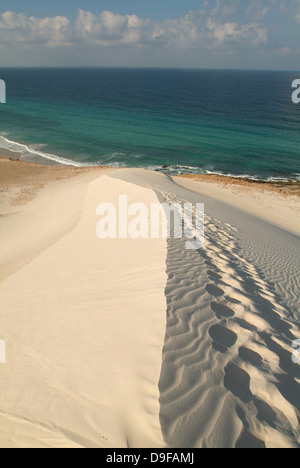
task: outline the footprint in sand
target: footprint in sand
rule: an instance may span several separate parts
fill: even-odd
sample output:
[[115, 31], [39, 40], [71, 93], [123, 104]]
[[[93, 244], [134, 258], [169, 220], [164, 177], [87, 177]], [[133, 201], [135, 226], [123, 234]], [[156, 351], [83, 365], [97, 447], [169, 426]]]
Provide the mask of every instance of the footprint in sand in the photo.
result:
[[229, 363], [225, 369], [224, 386], [234, 395], [241, 399], [242, 401], [246, 403], [252, 400], [253, 396], [250, 389], [250, 377], [248, 373], [233, 363]]
[[245, 347], [240, 347], [239, 350], [239, 357], [245, 361], [251, 363], [253, 366], [258, 367], [263, 363], [263, 360], [261, 356], [257, 353]]
[[226, 318], [230, 318], [234, 316], [235, 315], [234, 311], [230, 308], [222, 304], [220, 304], [216, 302], [211, 302], [210, 305], [211, 309], [215, 312], [216, 316], [221, 319], [225, 317]]
[[208, 275], [210, 278], [210, 279], [215, 281], [222, 280], [222, 276], [211, 270], [208, 270]]
[[210, 337], [213, 339], [215, 347], [218, 351], [224, 352], [225, 351], [236, 343], [238, 337], [237, 336], [234, 332], [225, 327], [221, 325], [213, 325], [209, 330]]
[[224, 291], [220, 288], [213, 284], [207, 284], [206, 288], [205, 288], [208, 293], [216, 297], [220, 297], [224, 295]]
[[277, 416], [275, 411], [265, 402], [259, 399], [255, 399], [254, 402], [255, 405], [257, 410], [257, 417], [260, 421], [265, 422], [271, 426], [276, 422]]
[[234, 303], [232, 304], [236, 304], [238, 305], [242, 303], [242, 302], [236, 299], [229, 296], [226, 296], [225, 299], [229, 302]]
[[235, 322], [242, 328], [246, 330], [248, 330], [252, 332], [256, 332], [257, 330], [257, 328], [253, 325], [252, 325], [245, 320], [244, 319], [234, 318]]
[[220, 271], [218, 267], [215, 265], [214, 265], [212, 261], [208, 259], [207, 261], [206, 259], [204, 263], [208, 266], [209, 269], [210, 267], [210, 270], [215, 272], [215, 274], [218, 274], [219, 270]]

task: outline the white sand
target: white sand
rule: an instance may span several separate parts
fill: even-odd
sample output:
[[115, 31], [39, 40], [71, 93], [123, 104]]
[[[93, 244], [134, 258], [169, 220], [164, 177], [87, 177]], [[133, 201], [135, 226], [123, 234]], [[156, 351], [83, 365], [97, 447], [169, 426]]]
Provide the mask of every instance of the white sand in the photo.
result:
[[99, 240], [96, 235], [96, 206], [102, 202], [117, 202], [119, 193], [128, 195], [129, 203], [141, 201], [147, 204], [158, 201], [153, 191], [109, 178], [105, 175], [87, 184], [86, 178], [60, 182], [60, 190], [54, 191], [52, 186], [46, 188], [2, 229], [7, 249], [1, 260], [5, 266], [12, 264], [12, 274], [0, 285], [1, 305], [1, 339], [5, 340], [7, 348], [7, 364], [1, 366], [0, 447], [139, 447], [164, 446], [159, 421], [158, 385], [165, 328], [166, 240]]
[[174, 181], [181, 186], [202, 194], [242, 210], [246, 212], [283, 229], [295, 235], [300, 236], [300, 200], [299, 196], [280, 196], [279, 194], [266, 191], [259, 191], [256, 189], [251, 189], [251, 186], [238, 186], [194, 181], [183, 177], [174, 177]]
[[[253, 205], [251, 215], [243, 208], [243, 199], [235, 208], [223, 191], [223, 201], [216, 200], [215, 187], [212, 183], [207, 197], [195, 189], [194, 184], [184, 189], [165, 176], [138, 170], [124, 170], [116, 176], [128, 181], [138, 181], [142, 186], [155, 187], [161, 197], [170, 203], [187, 202], [205, 202], [205, 246], [199, 251], [185, 251], [185, 239], [169, 239], [168, 244], [167, 269], [168, 281], [166, 289], [167, 307], [167, 326], [160, 382], [160, 417], [164, 438], [168, 447], [230, 448], [235, 447], [277, 447], [288, 448], [300, 446], [299, 418], [300, 414], [300, 366], [292, 363], [293, 340], [300, 338], [299, 318], [300, 276], [299, 239], [261, 219], [259, 209], [256, 217]], [[263, 210], [263, 196], [259, 202]]]
[[[204, 194], [189, 181], [184, 189], [164, 175], [147, 171], [130, 169], [102, 175], [84, 174], [77, 178], [49, 184], [31, 201], [22, 207], [3, 207], [5, 216], [1, 218], [1, 236], [7, 249], [0, 254], [2, 267], [0, 289], [1, 337], [7, 343], [7, 364], [0, 366], [0, 447], [7, 447], [295, 447], [300, 447], [300, 367], [292, 362], [293, 341], [300, 338], [299, 316], [300, 270], [299, 256], [300, 240], [292, 234], [295, 227], [280, 221], [280, 230], [264, 212], [268, 210], [269, 199], [259, 198], [260, 209], [256, 211], [252, 198], [243, 210], [244, 199], [234, 201], [212, 184]], [[101, 201], [118, 203], [118, 194], [128, 194], [129, 200], [149, 204], [156, 201], [205, 203], [206, 242], [201, 251], [185, 251], [185, 239], [155, 240], [99, 240], [96, 236], [96, 207]]]

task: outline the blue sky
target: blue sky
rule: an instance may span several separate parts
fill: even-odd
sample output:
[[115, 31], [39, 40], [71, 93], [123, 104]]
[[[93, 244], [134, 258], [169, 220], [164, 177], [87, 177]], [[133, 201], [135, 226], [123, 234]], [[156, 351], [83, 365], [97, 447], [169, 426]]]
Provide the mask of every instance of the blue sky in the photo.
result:
[[203, 68], [283, 69], [296, 70], [300, 68], [300, 0], [114, 0], [75, 0], [69, 1], [49, 0], [1, 0], [0, 11], [0, 62], [2, 66], [151, 66]]

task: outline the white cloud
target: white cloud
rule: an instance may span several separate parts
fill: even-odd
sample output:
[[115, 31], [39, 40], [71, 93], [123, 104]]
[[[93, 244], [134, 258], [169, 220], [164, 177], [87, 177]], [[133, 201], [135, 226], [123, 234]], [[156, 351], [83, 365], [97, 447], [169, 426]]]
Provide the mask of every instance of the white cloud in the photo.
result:
[[23, 44], [41, 44], [50, 46], [65, 45], [69, 43], [71, 37], [70, 30], [71, 23], [68, 18], [59, 16], [51, 18], [47, 17], [43, 18], [27, 17], [23, 14], [17, 14], [8, 11], [1, 14], [0, 23], [0, 38], [2, 44], [16, 43]]
[[[257, 48], [268, 44], [268, 37], [269, 26], [266, 18], [270, 10], [275, 8], [291, 12], [300, 23], [300, 0], [275, 0], [248, 0], [244, 2], [237, 0], [217, 0], [215, 7], [211, 8], [209, 2], [203, 0], [198, 11], [191, 11], [179, 18], [171, 20], [166, 20], [160, 23], [140, 18], [135, 15], [121, 15], [108, 11], [103, 11], [98, 17], [87, 11], [79, 10], [77, 18], [74, 22], [65, 17], [59, 16], [51, 18], [35, 18], [7, 11], [0, 16], [0, 45], [4, 46], [17, 44], [19, 48], [34, 46], [49, 47], [70, 46], [78, 44], [92, 45], [100, 47], [130, 45], [140, 47], [146, 46], [183, 49], [195, 49], [206, 50], [215, 49], [233, 52], [241, 48]], [[290, 44], [280, 44], [281, 47], [288, 47]]]
[[156, 27], [154, 34], [155, 38], [170, 47], [181, 47], [200, 48], [211, 49], [215, 47], [228, 49], [228, 47], [237, 48], [240, 46], [247, 47], [255, 46], [267, 43], [267, 29], [264, 25], [253, 22], [242, 24], [230, 21], [229, 18], [237, 13], [238, 3], [236, 0], [229, 0], [226, 6], [222, 2], [218, 1], [216, 7], [211, 11], [207, 11], [204, 7], [198, 11], [192, 11], [183, 17], [175, 20], [167, 20]]
[[247, 25], [239, 25], [235, 23], [227, 23], [223, 24], [219, 23], [215, 23], [209, 18], [207, 25], [212, 34], [216, 41], [216, 45], [224, 45], [230, 46], [237, 45], [245, 47], [247, 45], [252, 45], [256, 46], [267, 43], [267, 29], [263, 27], [256, 23], [252, 23]]
[[98, 17], [89, 12], [83, 10], [79, 10], [78, 16], [73, 29], [74, 35], [74, 40], [80, 40], [97, 43], [105, 46], [106, 45], [125, 43], [137, 43], [142, 40], [143, 32], [151, 23], [150, 21], [141, 19], [134, 15], [124, 15], [124, 16], [107, 11], [102, 12]]

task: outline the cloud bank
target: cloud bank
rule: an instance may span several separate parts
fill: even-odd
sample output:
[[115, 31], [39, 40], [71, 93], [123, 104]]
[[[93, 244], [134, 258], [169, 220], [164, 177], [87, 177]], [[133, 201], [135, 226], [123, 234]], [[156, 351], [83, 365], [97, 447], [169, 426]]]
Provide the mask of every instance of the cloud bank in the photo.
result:
[[66, 17], [62, 16], [39, 18], [16, 13], [9, 11], [3, 12], [0, 17], [0, 50], [15, 48], [27, 50], [36, 48], [53, 49], [79, 47], [82, 51], [84, 47], [103, 49], [108, 48], [116, 48], [124, 50], [127, 46], [138, 50], [145, 49], [170, 51], [174, 50], [181, 51], [189, 50], [208, 51], [216, 51], [227, 54], [234, 54], [242, 51], [246, 54], [248, 49], [262, 55], [266, 51], [275, 50], [279, 53], [299, 53], [299, 49], [293, 41], [287, 43], [284, 33], [269, 20], [270, 15], [279, 14], [285, 15], [292, 23], [300, 22], [300, 0], [224, 0], [217, 0], [213, 8], [207, 0], [202, 0], [198, 11], [190, 11], [185, 15], [176, 19], [167, 19], [161, 22], [157, 22], [141, 18], [135, 15], [121, 15], [108, 11], [104, 11], [99, 15], [95, 15], [89, 11], [79, 10], [76, 20], [72, 21]]

